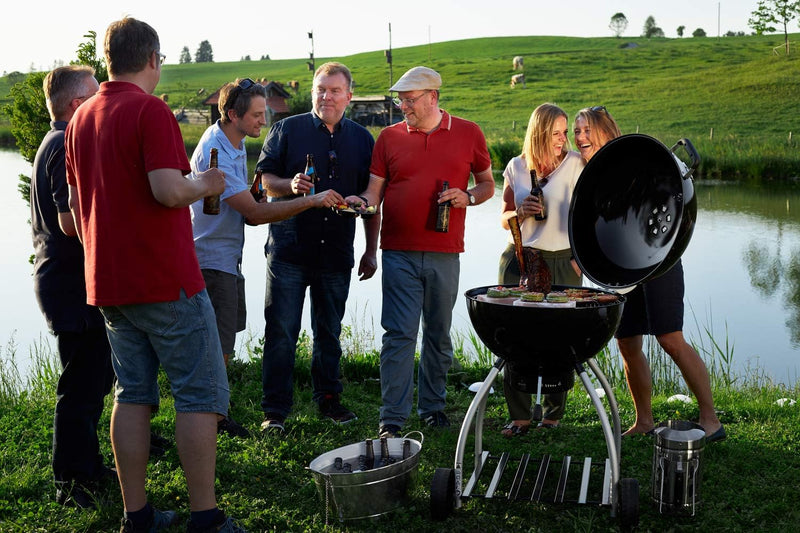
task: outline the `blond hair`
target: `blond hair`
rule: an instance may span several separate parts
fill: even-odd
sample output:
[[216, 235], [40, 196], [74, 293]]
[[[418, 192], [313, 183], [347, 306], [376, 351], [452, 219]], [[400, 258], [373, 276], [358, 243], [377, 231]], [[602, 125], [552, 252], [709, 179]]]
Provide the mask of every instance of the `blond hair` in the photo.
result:
[[566, 148], [559, 155], [554, 152], [552, 140], [557, 119], [563, 117], [568, 121], [568, 114], [556, 105], [551, 103], [540, 104], [532, 113], [528, 125], [524, 141], [522, 154], [526, 161], [528, 169], [555, 168], [566, 155], [570, 145], [568, 137], [565, 144]]
[[576, 115], [575, 122], [580, 118], [584, 119], [589, 130], [589, 139], [591, 143], [599, 148], [603, 146], [611, 140], [621, 136], [621, 132], [616, 122], [604, 106], [596, 106], [594, 107], [581, 109]]

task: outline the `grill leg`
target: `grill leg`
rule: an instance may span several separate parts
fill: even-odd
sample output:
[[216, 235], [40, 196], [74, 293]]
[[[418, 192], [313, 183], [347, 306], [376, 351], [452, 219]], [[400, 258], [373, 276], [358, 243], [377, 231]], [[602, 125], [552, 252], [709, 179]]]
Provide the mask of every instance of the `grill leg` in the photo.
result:
[[457, 443], [454, 463], [455, 477], [455, 507], [460, 509], [463, 486], [463, 468], [465, 451], [469, 434], [470, 428], [475, 420], [475, 466], [477, 470], [482, 454], [482, 439], [483, 415], [487, 398], [494, 382], [501, 369], [505, 366], [505, 360], [496, 357], [495, 363], [476, 394], [469, 406], [461, 426]]
[[609, 490], [612, 492], [612, 502], [611, 517], [616, 516], [616, 508], [618, 499], [616, 496], [616, 490], [620, 477], [620, 466], [618, 450], [616, 442], [619, 437], [615, 438], [609, 422], [608, 417], [596, 391], [594, 389], [586, 371], [582, 364], [578, 364], [576, 367], [582, 382], [593, 403], [602, 427], [607, 446], [611, 469], [611, 485]]

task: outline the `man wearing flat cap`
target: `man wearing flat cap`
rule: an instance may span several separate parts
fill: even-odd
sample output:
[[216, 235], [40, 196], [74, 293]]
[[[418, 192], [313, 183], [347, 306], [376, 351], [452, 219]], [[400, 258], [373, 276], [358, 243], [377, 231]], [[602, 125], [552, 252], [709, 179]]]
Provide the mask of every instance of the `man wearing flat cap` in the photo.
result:
[[[464, 227], [467, 208], [484, 202], [493, 195], [494, 187], [490, 158], [484, 136], [477, 124], [451, 115], [439, 108], [441, 76], [430, 68], [419, 66], [408, 70], [390, 90], [398, 93], [394, 101], [406, 119], [381, 131], [374, 148], [368, 188], [362, 195], [371, 206], [382, 203], [383, 224], [381, 230], [383, 306], [381, 321], [384, 331], [380, 360], [382, 397], [380, 436], [397, 437], [412, 409], [414, 381], [414, 358], [420, 322], [422, 317], [422, 344], [418, 374], [417, 412], [426, 425], [433, 427], [450, 426], [445, 412], [446, 378], [453, 356], [450, 334], [452, 311], [457, 297], [460, 267], [459, 256], [464, 250]], [[435, 231], [438, 205], [446, 202], [451, 206], [448, 232]], [[358, 197], [348, 197], [348, 201], [358, 202]], [[470, 188], [470, 174], [475, 183]], [[443, 191], [445, 180], [450, 187]]]

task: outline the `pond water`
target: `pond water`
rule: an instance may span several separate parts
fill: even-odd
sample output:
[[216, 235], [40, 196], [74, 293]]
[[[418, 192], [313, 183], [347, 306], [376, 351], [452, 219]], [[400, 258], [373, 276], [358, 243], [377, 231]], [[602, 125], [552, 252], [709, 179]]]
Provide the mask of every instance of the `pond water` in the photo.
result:
[[[710, 185], [697, 183], [698, 218], [694, 235], [683, 257], [686, 280], [686, 306], [685, 331], [688, 339], [712, 351], [711, 337], [719, 344], [733, 346], [733, 372], [744, 373], [748, 367], [758, 366], [777, 382], [791, 385], [797, 382], [800, 350], [800, 191], [786, 187], [764, 186], [756, 188], [727, 184]], [[16, 350], [16, 363], [24, 375], [31, 348], [40, 341], [55, 346], [37, 306], [32, 290], [31, 266], [27, 261], [32, 252], [29, 223], [30, 211], [16, 189], [19, 173], [30, 174], [32, 167], [15, 152], [0, 149], [0, 218], [5, 252], [0, 259], [0, 270], [5, 278], [0, 309], [0, 357], [7, 358], [10, 350]], [[460, 290], [496, 283], [498, 258], [505, 245], [506, 234], [499, 224], [500, 197], [497, 193], [492, 200], [468, 211], [466, 249], [461, 258]], [[247, 282], [248, 330], [237, 337], [238, 350], [246, 338], [263, 336], [263, 306], [265, 262], [263, 248], [268, 227], [246, 227], [243, 269]], [[353, 326], [353, 331], [369, 334], [362, 342], [378, 347], [382, 331], [380, 327], [381, 292], [379, 271], [372, 280], [360, 281], [354, 271], [345, 324]], [[459, 298], [454, 313], [453, 331], [465, 338], [472, 331], [464, 298]], [[356, 264], [364, 248], [363, 231], [359, 221], [356, 242]], [[307, 304], [304, 310], [303, 329], [310, 332]]]

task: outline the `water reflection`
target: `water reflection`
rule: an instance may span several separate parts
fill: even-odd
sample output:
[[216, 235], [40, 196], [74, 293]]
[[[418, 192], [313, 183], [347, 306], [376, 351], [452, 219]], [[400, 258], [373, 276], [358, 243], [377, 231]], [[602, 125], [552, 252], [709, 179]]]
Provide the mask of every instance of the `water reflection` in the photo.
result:
[[[721, 343], [729, 339], [734, 346], [734, 372], [742, 371], [754, 360], [779, 382], [793, 384], [797, 381], [800, 349], [800, 211], [793, 208], [800, 200], [799, 188], [768, 186], [758, 189], [737, 185], [710, 186], [697, 181], [698, 216], [693, 237], [683, 257], [686, 280], [686, 307], [685, 330], [689, 340], [708, 339], [707, 329]], [[0, 311], [0, 346], [6, 347], [13, 332], [18, 345], [17, 361], [27, 358], [33, 343], [49, 336], [33, 295], [30, 264], [26, 261], [32, 252], [29, 224], [30, 211], [16, 189], [18, 174], [30, 171], [30, 167], [17, 153], [0, 150], [0, 220], [4, 233], [0, 270], [4, 278]], [[498, 194], [490, 202], [470, 209], [467, 222], [466, 251], [461, 258], [461, 291], [496, 282], [498, 258], [505, 245], [506, 233], [499, 225], [500, 199]], [[248, 328], [257, 339], [264, 333], [263, 307], [265, 266], [263, 251], [267, 227], [247, 227], [243, 266], [247, 280]], [[380, 325], [381, 294], [379, 273], [371, 280], [360, 282], [354, 275], [345, 323], [372, 336], [363, 340], [363, 344], [379, 345], [382, 332]], [[463, 297], [459, 297], [454, 312], [454, 329], [465, 341], [466, 350], [471, 350], [467, 336], [472, 330]], [[359, 225], [356, 243], [356, 255], [363, 253], [363, 232]], [[310, 330], [307, 308], [304, 313], [303, 329]], [[240, 352], [245, 336], [239, 336], [237, 348]]]

